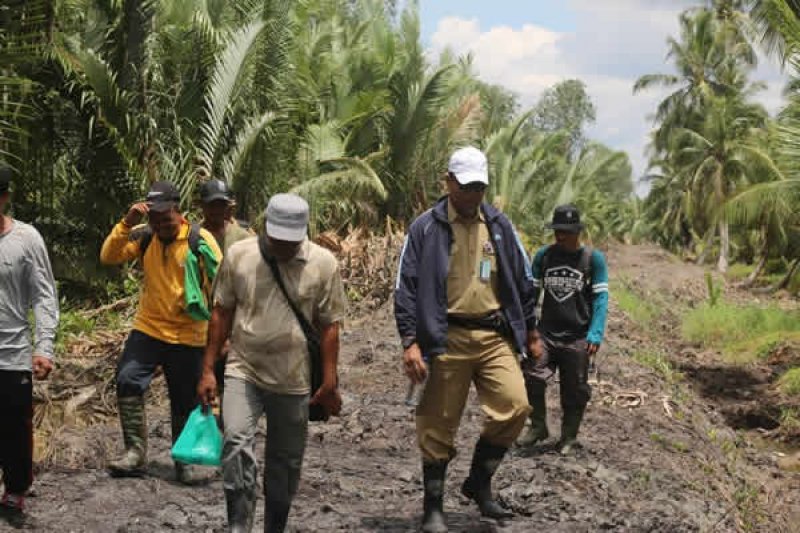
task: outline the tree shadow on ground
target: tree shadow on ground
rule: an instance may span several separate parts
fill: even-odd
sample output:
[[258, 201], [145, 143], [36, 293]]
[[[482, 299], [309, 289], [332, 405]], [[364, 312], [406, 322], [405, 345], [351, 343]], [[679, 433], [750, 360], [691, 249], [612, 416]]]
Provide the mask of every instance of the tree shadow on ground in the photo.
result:
[[697, 366], [690, 364], [684, 364], [679, 368], [701, 396], [718, 404], [718, 409], [725, 419], [727, 425], [735, 429], [759, 429], [772, 430], [780, 426], [780, 407], [769, 401], [770, 377], [752, 367], [742, 366], [738, 367], [725, 365]]
[[698, 391], [703, 397], [726, 400], [749, 400], [768, 386], [768, 382], [751, 368], [724, 365], [704, 366], [697, 366], [689, 364], [679, 366], [681, 372], [696, 385]]

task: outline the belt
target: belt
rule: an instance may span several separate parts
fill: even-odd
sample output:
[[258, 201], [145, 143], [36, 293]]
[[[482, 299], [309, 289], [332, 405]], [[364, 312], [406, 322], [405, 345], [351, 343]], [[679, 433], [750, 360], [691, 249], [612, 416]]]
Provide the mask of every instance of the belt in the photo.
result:
[[504, 315], [501, 311], [496, 311], [483, 317], [463, 317], [452, 315], [447, 315], [448, 324], [457, 327], [463, 328], [469, 330], [483, 330], [494, 331], [504, 336], [510, 335], [510, 329]]

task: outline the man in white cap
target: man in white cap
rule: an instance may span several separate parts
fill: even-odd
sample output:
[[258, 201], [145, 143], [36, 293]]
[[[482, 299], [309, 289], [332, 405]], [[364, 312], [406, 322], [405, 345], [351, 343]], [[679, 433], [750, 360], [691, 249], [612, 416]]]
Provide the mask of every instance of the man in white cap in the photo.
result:
[[[331, 253], [307, 239], [309, 208], [305, 200], [293, 194], [278, 194], [271, 198], [266, 211], [266, 234], [238, 242], [231, 247], [216, 279], [208, 345], [205, 353], [203, 375], [197, 391], [202, 402], [208, 406], [217, 394], [214, 367], [226, 340], [231, 339], [225, 375], [225, 394], [223, 398], [224, 442], [222, 464], [229, 528], [231, 532], [247, 532], [252, 530], [256, 499], [257, 460], [254, 450], [256, 425], [262, 415], [266, 413], [267, 435], [264, 481], [265, 505], [264, 532], [283, 532], [286, 526], [292, 500], [297, 490], [304, 453], [310, 409], [322, 410], [326, 416], [339, 415], [341, 400], [337, 387], [337, 365], [339, 346], [339, 325], [345, 316], [346, 299], [337, 261]], [[307, 337], [293, 306], [318, 333], [322, 374], [321, 385], [313, 391], [311, 377], [312, 363]]]
[[483, 516], [499, 519], [512, 516], [492, 498], [491, 480], [501, 461], [521, 430], [530, 411], [517, 354], [529, 354], [536, 320], [533, 280], [529, 261], [510, 221], [491, 205], [482, 202], [488, 183], [487, 157], [476, 148], [468, 147], [455, 152], [450, 159], [446, 184], [449, 194], [411, 224], [403, 250], [395, 295], [395, 315], [404, 350], [405, 373], [415, 383], [426, 382], [416, 414], [418, 441], [423, 455], [424, 499], [423, 532], [447, 532], [443, 506], [444, 484], [447, 465], [456, 455], [454, 441], [471, 383], [475, 384], [482, 408], [488, 418], [474, 452], [470, 474], [462, 486], [462, 494], [476, 502]]

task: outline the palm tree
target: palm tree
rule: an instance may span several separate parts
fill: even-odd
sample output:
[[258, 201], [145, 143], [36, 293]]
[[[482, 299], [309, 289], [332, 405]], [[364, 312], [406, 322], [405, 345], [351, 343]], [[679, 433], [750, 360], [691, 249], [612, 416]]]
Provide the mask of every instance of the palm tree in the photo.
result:
[[728, 270], [730, 252], [730, 234], [729, 221], [722, 207], [729, 198], [744, 186], [757, 181], [760, 171], [775, 175], [781, 174], [769, 155], [758, 143], [759, 128], [765, 127], [766, 113], [761, 106], [748, 103], [742, 96], [732, 97], [716, 97], [711, 100], [703, 126], [697, 130], [686, 129], [678, 130], [674, 138], [674, 146], [679, 172], [686, 177], [688, 186], [699, 193], [706, 216], [715, 223], [720, 241], [720, 250], [717, 267], [722, 273]]

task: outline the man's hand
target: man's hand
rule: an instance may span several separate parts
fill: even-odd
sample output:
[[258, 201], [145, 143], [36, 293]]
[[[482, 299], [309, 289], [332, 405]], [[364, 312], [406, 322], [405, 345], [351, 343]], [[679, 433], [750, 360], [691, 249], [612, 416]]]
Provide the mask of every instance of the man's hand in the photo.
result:
[[33, 355], [32, 360], [33, 374], [36, 380], [46, 380], [53, 369], [53, 364], [50, 358], [39, 355]]
[[212, 405], [217, 393], [217, 383], [216, 379], [213, 370], [204, 370], [201, 378], [198, 384], [197, 391], [198, 398], [205, 408]]
[[141, 202], [133, 205], [130, 209], [126, 215], [124, 219], [125, 224], [130, 227], [138, 225], [149, 212], [149, 204], [145, 202]]
[[404, 369], [407, 376], [413, 383], [418, 384], [423, 383], [427, 376], [427, 368], [418, 344], [414, 343], [405, 350], [403, 358], [404, 362]]
[[311, 405], [321, 405], [325, 411], [330, 416], [337, 416], [341, 413], [342, 401], [341, 396], [336, 386], [324, 383], [315, 393], [310, 402]]
[[543, 347], [543, 343], [540, 335], [537, 330], [531, 330], [528, 335], [528, 346], [531, 356], [537, 361], [542, 357], [544, 348]]
[[598, 351], [600, 347], [600, 344], [597, 344], [588, 342], [587, 345], [587, 352], [590, 357], [591, 357], [595, 356]]

